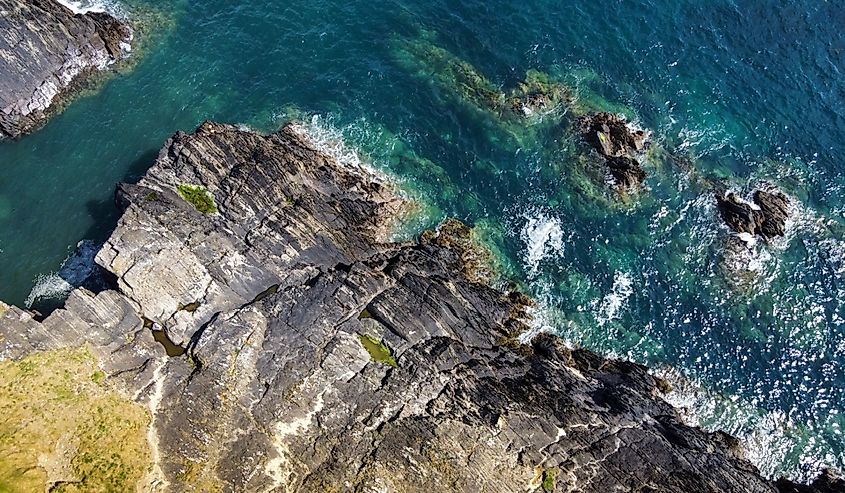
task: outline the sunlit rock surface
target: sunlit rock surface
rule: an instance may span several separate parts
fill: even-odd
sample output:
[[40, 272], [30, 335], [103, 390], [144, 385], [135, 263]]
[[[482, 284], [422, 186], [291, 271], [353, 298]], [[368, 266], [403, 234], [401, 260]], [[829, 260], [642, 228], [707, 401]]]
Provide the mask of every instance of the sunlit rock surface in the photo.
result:
[[36, 129], [63, 100], [82, 85], [91, 75], [106, 68], [125, 56], [129, 52], [132, 33], [128, 25], [103, 12], [75, 13], [55, 0], [0, 0], [0, 136], [17, 138]]
[[[689, 428], [660, 396], [667, 387], [637, 364], [608, 360], [587, 351], [566, 349], [554, 336], [539, 336], [527, 347], [516, 338], [530, 326], [530, 299], [519, 293], [503, 293], [488, 286], [483, 253], [472, 242], [469, 228], [453, 220], [414, 243], [390, 243], [389, 233], [407, 206], [380, 177], [365, 168], [344, 166], [322, 152], [296, 124], [268, 137], [226, 125], [205, 123], [193, 135], [178, 133], [166, 143], [153, 167], [137, 185], [121, 185], [116, 198], [125, 213], [96, 260], [114, 275], [115, 291], [74, 291], [64, 308], [38, 323], [30, 314], [4, 304], [0, 321], [0, 359], [11, 360], [84, 346], [99, 363], [94, 381], [147, 408], [152, 421], [144, 430], [150, 459], [136, 486], [146, 491], [446, 491], [723, 492], [831, 491], [767, 481], [743, 458], [742, 445], [728, 435]], [[0, 456], [25, 446], [13, 439], [0, 441]], [[55, 476], [45, 472], [45, 488], [56, 487]], [[40, 457], [31, 467], [47, 469]]]

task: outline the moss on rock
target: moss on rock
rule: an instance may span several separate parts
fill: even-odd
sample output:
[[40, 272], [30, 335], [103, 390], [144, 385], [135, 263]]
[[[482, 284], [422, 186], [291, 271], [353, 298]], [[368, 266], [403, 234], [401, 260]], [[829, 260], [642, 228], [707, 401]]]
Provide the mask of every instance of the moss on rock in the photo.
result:
[[548, 492], [552, 492], [555, 490], [557, 477], [560, 473], [560, 469], [556, 467], [551, 468], [547, 469], [543, 471], [542, 487], [543, 491]]
[[133, 491], [150, 468], [152, 456], [145, 436], [150, 419], [145, 410], [102, 385], [105, 376], [97, 367], [96, 360], [87, 349], [64, 349], [30, 355], [22, 360], [0, 362], [0, 492], [60, 491]]
[[214, 199], [210, 192], [202, 186], [198, 186], [183, 184], [177, 187], [178, 192], [182, 198], [191, 204], [200, 212], [204, 214], [215, 214], [218, 210], [215, 204]]
[[398, 369], [398, 365], [389, 348], [381, 341], [369, 335], [360, 335], [360, 342], [370, 355], [372, 360]]

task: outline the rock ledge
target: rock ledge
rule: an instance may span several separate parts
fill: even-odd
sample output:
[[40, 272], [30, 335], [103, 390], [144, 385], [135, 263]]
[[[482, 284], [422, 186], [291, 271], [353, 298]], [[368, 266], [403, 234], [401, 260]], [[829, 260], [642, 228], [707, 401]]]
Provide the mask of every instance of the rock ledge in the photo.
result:
[[34, 130], [61, 104], [62, 100], [79, 88], [93, 74], [108, 67], [128, 54], [133, 33], [129, 26], [105, 13], [95, 12], [76, 14], [54, 0], [0, 0], [0, 136], [18, 138]]

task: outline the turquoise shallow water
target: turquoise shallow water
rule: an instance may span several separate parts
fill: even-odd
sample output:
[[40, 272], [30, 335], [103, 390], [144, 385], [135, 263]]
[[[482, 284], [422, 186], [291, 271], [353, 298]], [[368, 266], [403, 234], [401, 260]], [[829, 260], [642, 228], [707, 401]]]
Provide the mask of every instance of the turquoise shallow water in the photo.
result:
[[[335, 0], [162, 2], [127, 0], [119, 8], [154, 20], [135, 67], [106, 81], [98, 92], [78, 100], [40, 131], [18, 142], [0, 142], [0, 298], [18, 304], [43, 305], [88, 273], [90, 254], [107, 235], [118, 216], [111, 202], [115, 183], [140, 177], [168, 135], [212, 119], [271, 131], [290, 118], [306, 119], [326, 140], [341, 137], [375, 166], [394, 174], [429, 205], [426, 225], [450, 214], [474, 224], [499, 252], [505, 269], [541, 301], [537, 318], [572, 342], [653, 365], [669, 376], [681, 373], [673, 400], [694, 410], [689, 419], [738, 434], [748, 442], [750, 456], [766, 473], [805, 478], [823, 465], [845, 467], [845, 392], [845, 243], [843, 239], [845, 168], [838, 152], [845, 137], [845, 11], [840, 3], [811, 0], [554, 2], [536, 0], [339, 2]], [[796, 220], [784, 242], [757, 250], [754, 279], [740, 290], [720, 267], [727, 230], [716, 220], [712, 196], [686, 173], [654, 157], [647, 163], [649, 192], [625, 204], [578, 180], [573, 163], [575, 145], [560, 128], [543, 128], [522, 138], [471, 103], [444, 76], [443, 60], [463, 60], [505, 91], [520, 82], [529, 68], [543, 71], [577, 88], [581, 103], [627, 112], [664, 148], [690, 159], [697, 172], [740, 189], [768, 180], [797, 199]]]

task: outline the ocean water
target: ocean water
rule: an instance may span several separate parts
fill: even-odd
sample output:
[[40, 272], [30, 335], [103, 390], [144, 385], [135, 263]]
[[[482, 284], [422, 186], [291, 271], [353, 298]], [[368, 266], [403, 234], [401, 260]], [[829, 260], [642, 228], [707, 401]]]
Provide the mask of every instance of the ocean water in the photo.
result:
[[[17, 142], [0, 142], [0, 300], [47, 308], [91, 273], [91, 256], [118, 219], [111, 200], [116, 182], [137, 179], [153, 161], [164, 140], [177, 130], [190, 131], [207, 118], [271, 132], [290, 119], [302, 120], [329, 145], [343, 139], [344, 151], [394, 176], [405, 191], [423, 204], [420, 217], [407, 227], [410, 234], [452, 215], [472, 224], [497, 255], [501, 270], [538, 298], [537, 330], [553, 330], [572, 343], [651, 365], [676, 387], [669, 399], [683, 408], [690, 422], [729, 431], [745, 439], [749, 457], [768, 475], [807, 479], [824, 466], [845, 467], [845, 213], [845, 166], [839, 152], [845, 139], [845, 5], [835, 0], [648, 0], [644, 1], [436, 0], [371, 2], [324, 0], [276, 2], [111, 0], [103, 6], [134, 18], [141, 28], [131, 64], [76, 101], [40, 131]], [[573, 89], [580, 110], [605, 109], [625, 114], [652, 135], [656, 147], [645, 162], [647, 191], [622, 199], [585, 171], [583, 149], [568, 129], [573, 113], [538, 116], [525, 124], [503, 118], [485, 108], [481, 90], [509, 92], [533, 69]], [[771, 245], [757, 244], [753, 255], [734, 259], [723, 249], [730, 232], [718, 221], [709, 184], [715, 180], [744, 193], [765, 183], [777, 186], [793, 197], [794, 213], [787, 237]]]

